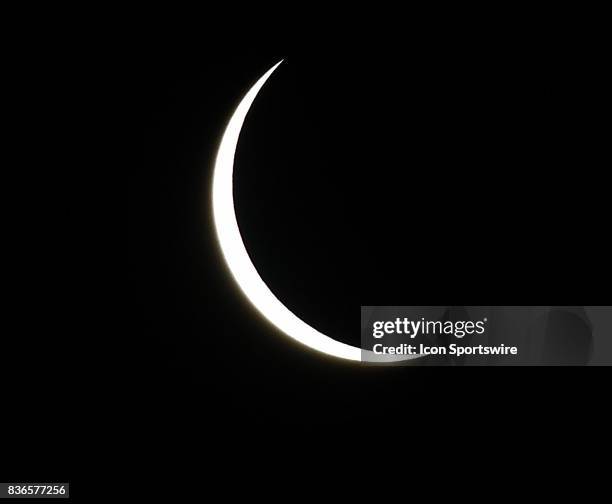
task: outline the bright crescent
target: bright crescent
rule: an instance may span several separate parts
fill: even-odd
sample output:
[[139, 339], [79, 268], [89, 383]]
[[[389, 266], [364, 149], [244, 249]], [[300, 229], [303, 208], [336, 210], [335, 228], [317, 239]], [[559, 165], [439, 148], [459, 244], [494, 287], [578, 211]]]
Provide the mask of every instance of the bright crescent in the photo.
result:
[[212, 187], [213, 218], [220, 247], [226, 263], [236, 282], [253, 306], [272, 324], [291, 338], [312, 349], [331, 356], [352, 361], [383, 362], [392, 362], [409, 360], [420, 356], [393, 356], [379, 355], [335, 340], [318, 331], [291, 312], [270, 290], [258, 273], [248, 254], [241, 236], [235, 212], [233, 193], [233, 170], [235, 153], [242, 126], [249, 110], [258, 93], [272, 73], [282, 62], [282, 60], [264, 74], [247, 93], [237, 107], [226, 128], [220, 143], [215, 162]]

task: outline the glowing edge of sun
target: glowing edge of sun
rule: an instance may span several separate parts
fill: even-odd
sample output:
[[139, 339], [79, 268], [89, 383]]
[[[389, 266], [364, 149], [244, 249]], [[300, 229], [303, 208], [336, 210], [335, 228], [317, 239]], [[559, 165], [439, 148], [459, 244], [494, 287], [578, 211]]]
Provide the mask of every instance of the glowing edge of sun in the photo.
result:
[[337, 341], [316, 330], [291, 312], [270, 290], [258, 273], [249, 256], [240, 233], [235, 212], [233, 193], [233, 170], [235, 153], [242, 126], [251, 106], [260, 90], [273, 72], [282, 62], [282, 60], [264, 74], [246, 94], [236, 109], [229, 122], [222, 137], [217, 154], [213, 173], [212, 194], [213, 218], [220, 247], [226, 263], [236, 282], [252, 305], [271, 323], [288, 336], [310, 348], [330, 356], [353, 361], [376, 362], [395, 362], [413, 359], [420, 355], [406, 356], [378, 355], [369, 351]]

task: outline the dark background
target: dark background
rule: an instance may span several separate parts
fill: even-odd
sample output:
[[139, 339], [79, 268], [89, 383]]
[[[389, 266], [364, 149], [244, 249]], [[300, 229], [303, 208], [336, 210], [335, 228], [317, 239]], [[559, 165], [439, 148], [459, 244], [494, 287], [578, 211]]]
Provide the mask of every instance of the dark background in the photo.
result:
[[[5, 434], [0, 451], [10, 466], [5, 481], [34, 478], [80, 484], [101, 474], [114, 476], [122, 463], [151, 482], [154, 467], [164, 475], [173, 468], [202, 477], [209, 462], [231, 474], [255, 471], [272, 452], [280, 463], [315, 454], [317, 470], [344, 454], [375, 446], [400, 447], [402, 452], [442, 439], [420, 454], [462, 456], [473, 433], [491, 430], [505, 439], [496, 449], [508, 450], [533, 436], [540, 448], [567, 442], [569, 431], [578, 443], [596, 442], [592, 428], [604, 422], [602, 393], [609, 380], [600, 370], [431, 368], [368, 368], [323, 357], [297, 345], [262, 320], [233, 284], [218, 250], [210, 214], [210, 182], [214, 157], [223, 128], [243, 94], [273, 63], [286, 58], [259, 95], [246, 122], [237, 152], [235, 193], [239, 223], [254, 264], [279, 298], [310, 324], [339, 340], [359, 343], [359, 305], [572, 305], [609, 304], [603, 136], [602, 67], [595, 32], [577, 42], [573, 31], [552, 36], [536, 26], [531, 35], [511, 30], [497, 37], [494, 23], [483, 33], [461, 28], [415, 31], [416, 19], [353, 25], [350, 19], [331, 27], [331, 38], [314, 23], [298, 35], [289, 32], [302, 16], [286, 14], [285, 31], [260, 44], [262, 32], [228, 31], [198, 16], [196, 26], [169, 26], [143, 18], [127, 24], [128, 42], [118, 41], [113, 30], [104, 31], [101, 57], [69, 36], [60, 51], [48, 44], [35, 44], [36, 57], [22, 60], [34, 75], [15, 72], [17, 92], [8, 96], [18, 110], [10, 128], [24, 143], [13, 142], [19, 162], [7, 170], [7, 192], [20, 200], [6, 214], [18, 230], [18, 258], [6, 265], [17, 281], [8, 291], [13, 322], [6, 330], [1, 363], [4, 405], [0, 411]], [[125, 141], [126, 150], [99, 164], [116, 141]], [[84, 211], [95, 197], [104, 225]], [[121, 263], [116, 269], [107, 247], [116, 241]], [[120, 213], [117, 226], [107, 224], [112, 213]], [[86, 61], [96, 67], [90, 75], [82, 71]], [[118, 237], [127, 223], [127, 240]]]

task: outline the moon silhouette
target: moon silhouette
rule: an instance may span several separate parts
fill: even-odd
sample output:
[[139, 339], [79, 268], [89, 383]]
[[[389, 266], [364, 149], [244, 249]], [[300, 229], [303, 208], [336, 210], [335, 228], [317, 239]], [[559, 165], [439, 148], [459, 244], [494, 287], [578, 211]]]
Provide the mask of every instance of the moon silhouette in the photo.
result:
[[292, 312], [277, 298], [259, 275], [248, 254], [243, 241], [236, 218], [233, 193], [233, 170], [236, 147], [243, 124], [249, 110], [257, 95], [270, 76], [282, 62], [281, 60], [266, 72], [248, 91], [235, 110], [224, 132], [218, 150], [214, 167], [212, 187], [212, 196], [213, 218], [220, 247], [226, 263], [234, 279], [251, 304], [274, 326], [296, 341], [312, 349], [327, 355], [352, 361], [373, 362], [387, 362], [406, 361], [420, 356], [409, 356], [378, 355], [373, 352], [340, 342], [320, 332], [302, 320]]

